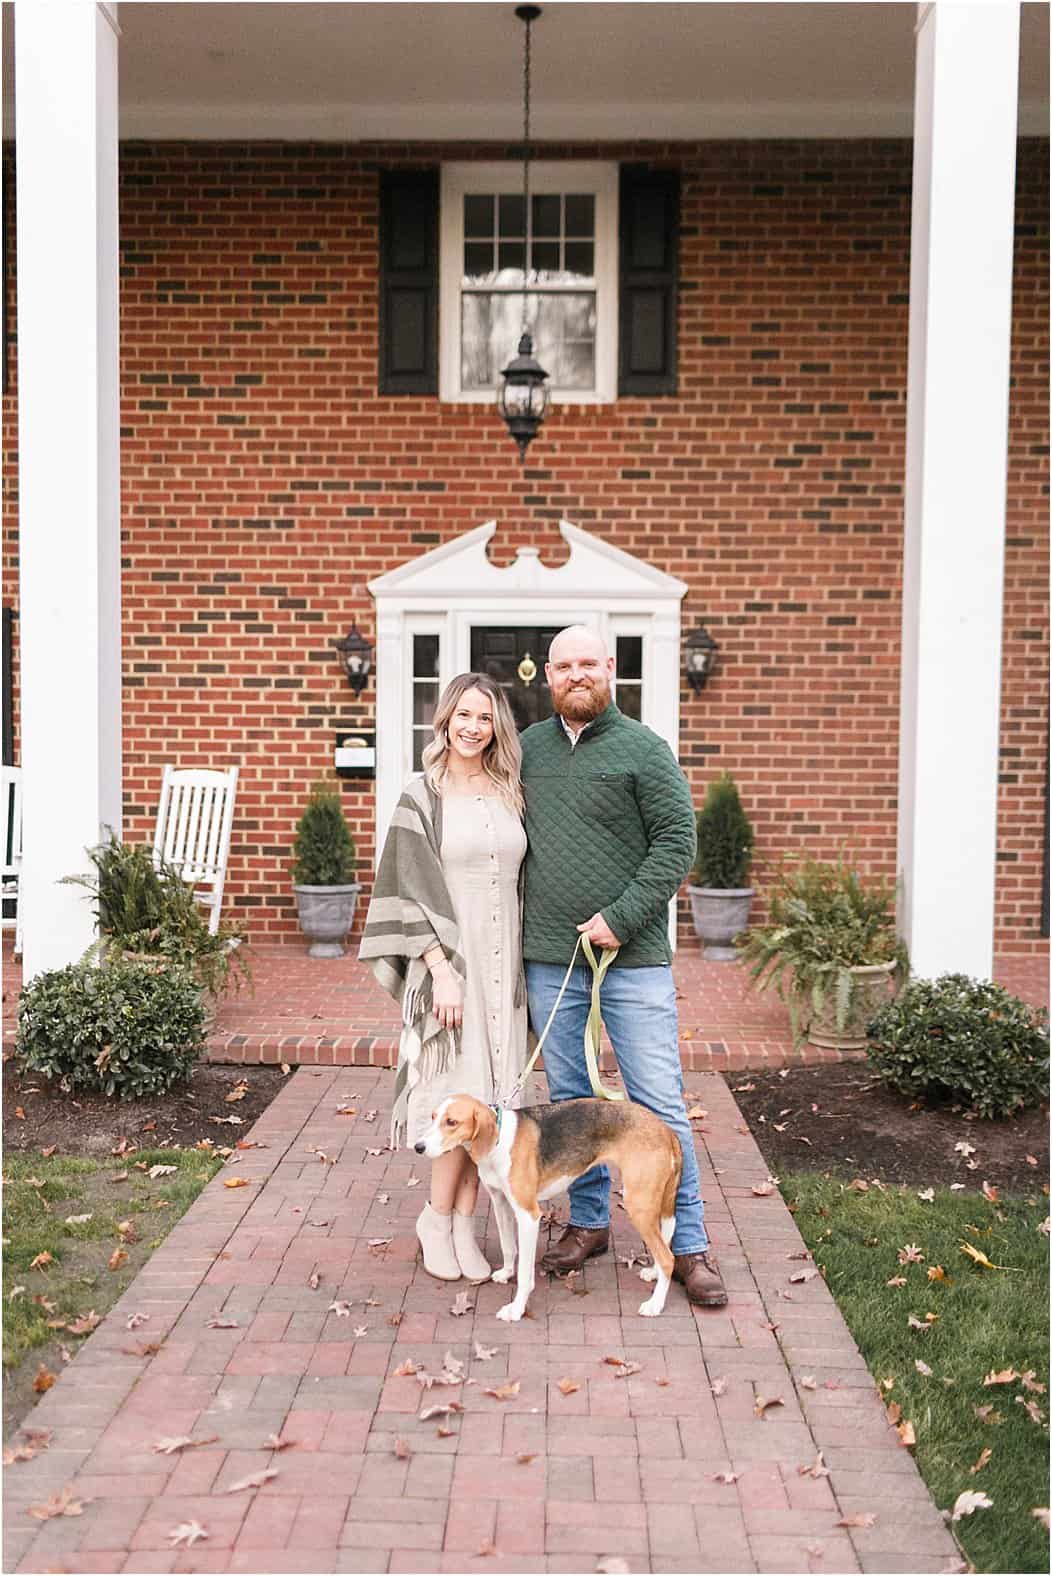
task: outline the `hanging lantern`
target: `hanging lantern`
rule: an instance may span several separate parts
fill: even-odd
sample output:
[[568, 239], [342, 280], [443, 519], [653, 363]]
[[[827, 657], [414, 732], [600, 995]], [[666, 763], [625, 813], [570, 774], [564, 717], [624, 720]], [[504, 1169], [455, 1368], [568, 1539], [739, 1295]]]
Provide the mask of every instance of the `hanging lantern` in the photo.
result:
[[715, 666], [718, 645], [703, 626], [698, 626], [690, 634], [685, 644], [684, 657], [684, 665], [687, 679], [693, 693], [699, 693], [704, 687]]
[[532, 221], [529, 178], [530, 160], [530, 93], [531, 77], [530, 26], [541, 14], [541, 7], [534, 5], [519, 5], [514, 13], [525, 25], [523, 107], [523, 195], [525, 222], [522, 331], [517, 354], [502, 371], [497, 398], [498, 409], [519, 449], [520, 460], [525, 461], [526, 450], [544, 421], [549, 401], [548, 374], [534, 357], [532, 336], [528, 327], [529, 274], [532, 257]]
[[356, 696], [360, 695], [368, 679], [371, 668], [373, 648], [357, 629], [356, 623], [352, 622], [352, 626], [344, 638], [334, 642], [335, 648], [339, 651], [348, 680]]

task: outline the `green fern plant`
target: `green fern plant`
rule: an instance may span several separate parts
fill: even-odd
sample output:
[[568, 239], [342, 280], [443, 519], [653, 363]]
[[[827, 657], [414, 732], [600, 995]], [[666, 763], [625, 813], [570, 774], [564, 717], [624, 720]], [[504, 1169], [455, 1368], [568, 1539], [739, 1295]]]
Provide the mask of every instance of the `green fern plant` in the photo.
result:
[[352, 833], [345, 816], [338, 792], [323, 781], [313, 784], [309, 801], [297, 825], [294, 847], [295, 861], [293, 869], [294, 884], [301, 886], [339, 886], [353, 884], [356, 864], [356, 850]]
[[697, 852], [691, 878], [694, 885], [709, 889], [740, 890], [747, 888], [755, 838], [751, 824], [742, 806], [738, 789], [732, 777], [725, 773], [709, 783], [703, 808], [697, 813]]

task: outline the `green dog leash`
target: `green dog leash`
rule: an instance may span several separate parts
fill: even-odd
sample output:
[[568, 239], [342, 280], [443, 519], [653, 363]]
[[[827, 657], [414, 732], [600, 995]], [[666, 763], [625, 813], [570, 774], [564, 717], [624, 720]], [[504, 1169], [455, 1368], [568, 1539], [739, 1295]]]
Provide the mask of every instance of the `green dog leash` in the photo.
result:
[[619, 951], [618, 947], [603, 949], [600, 959], [596, 958], [590, 939], [579, 935], [574, 951], [547, 1021], [530, 1058], [508, 1096], [500, 1104], [506, 1106], [523, 1085], [537, 1061], [567, 986], [579, 952], [582, 948], [593, 973], [590, 1009], [585, 1029], [584, 1042], [585, 1055], [590, 1084], [595, 1097], [610, 1100], [624, 1100], [624, 1092], [610, 1090], [603, 1086], [599, 1077], [599, 1058], [601, 1031], [600, 989], [607, 970]]

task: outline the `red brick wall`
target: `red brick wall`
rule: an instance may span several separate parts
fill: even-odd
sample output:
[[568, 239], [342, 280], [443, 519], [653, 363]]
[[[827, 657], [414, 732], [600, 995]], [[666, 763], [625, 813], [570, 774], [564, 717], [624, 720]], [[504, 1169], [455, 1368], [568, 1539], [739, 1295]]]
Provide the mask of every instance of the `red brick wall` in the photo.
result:
[[[552, 561], [565, 553], [554, 522], [563, 516], [689, 582], [684, 628], [702, 619], [721, 645], [721, 671], [699, 698], [683, 691], [682, 761], [699, 794], [713, 770], [733, 771], [756, 827], [761, 882], [770, 862], [790, 848], [830, 857], [843, 845], [869, 873], [894, 870], [911, 150], [906, 142], [776, 143], [554, 150], [553, 156], [664, 157], [683, 169], [679, 397], [555, 410], [524, 471], [493, 410], [376, 395], [377, 170], [384, 164], [466, 156], [457, 148], [125, 144], [121, 153], [122, 363], [126, 836], [146, 839], [165, 761], [242, 765], [229, 880], [230, 908], [260, 940], [294, 933], [288, 870], [293, 827], [312, 780], [328, 769], [335, 727], [373, 724], [375, 687], [354, 703], [331, 647], [353, 619], [372, 635], [368, 579], [493, 517], [500, 522], [492, 554], [502, 564], [527, 540]], [[1047, 143], [1020, 144], [1008, 517], [997, 930], [999, 953], [1037, 951], [1047, 713]], [[4, 399], [6, 599], [15, 599], [14, 396]], [[343, 785], [366, 879], [374, 855], [370, 785]]]

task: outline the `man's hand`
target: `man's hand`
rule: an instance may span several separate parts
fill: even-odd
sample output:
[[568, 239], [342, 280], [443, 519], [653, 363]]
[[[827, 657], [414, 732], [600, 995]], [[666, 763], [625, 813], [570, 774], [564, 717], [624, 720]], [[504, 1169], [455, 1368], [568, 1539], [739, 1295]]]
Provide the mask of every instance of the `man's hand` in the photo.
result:
[[621, 946], [621, 941], [608, 926], [601, 913], [596, 913], [590, 919], [576, 927], [579, 933], [588, 937], [592, 944], [601, 948], [617, 947]]

